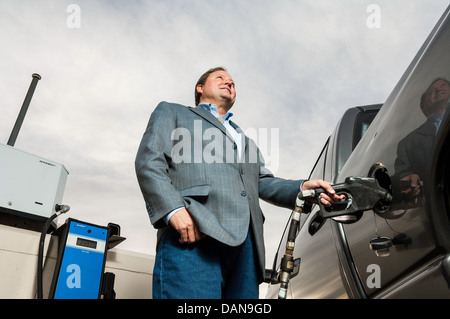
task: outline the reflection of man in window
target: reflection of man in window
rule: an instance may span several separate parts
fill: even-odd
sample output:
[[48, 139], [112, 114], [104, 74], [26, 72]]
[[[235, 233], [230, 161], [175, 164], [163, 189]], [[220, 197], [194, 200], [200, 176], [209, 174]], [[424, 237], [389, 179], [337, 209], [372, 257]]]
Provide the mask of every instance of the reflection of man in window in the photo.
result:
[[396, 175], [399, 177], [402, 197], [407, 201], [420, 195], [422, 182], [425, 177], [426, 172], [427, 162], [432, 151], [433, 141], [449, 102], [450, 94], [450, 82], [442, 78], [439, 78], [432, 82], [421, 98], [420, 105], [422, 111], [427, 118], [427, 121], [399, 142], [397, 153], [397, 158], [395, 164]]
[[423, 107], [426, 107], [426, 111], [422, 109], [425, 115], [433, 120], [437, 130], [438, 129], [449, 102], [450, 92], [450, 82], [444, 79], [440, 78], [432, 83], [427, 91], [426, 91], [428, 103]]

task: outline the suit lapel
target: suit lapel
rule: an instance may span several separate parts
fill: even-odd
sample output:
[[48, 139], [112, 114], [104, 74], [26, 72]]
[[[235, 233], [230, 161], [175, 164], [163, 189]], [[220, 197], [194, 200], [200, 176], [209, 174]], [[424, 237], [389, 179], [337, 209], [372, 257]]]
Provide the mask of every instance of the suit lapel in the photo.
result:
[[200, 106], [198, 106], [194, 108], [190, 107], [189, 109], [198, 115], [218, 128], [225, 134], [227, 134], [227, 133], [226, 129], [218, 119], [213, 115], [202, 107]]
[[[196, 106], [195, 108], [191, 107], [189, 107], [190, 110], [210, 123], [219, 129], [234, 143], [234, 139], [227, 131], [225, 127], [216, 117], [201, 106]], [[244, 133], [242, 129], [235, 123], [231, 121], [229, 121], [231, 126], [238, 132], [244, 135], [244, 141], [245, 145], [243, 145], [243, 151], [247, 148], [248, 142], [248, 138]]]

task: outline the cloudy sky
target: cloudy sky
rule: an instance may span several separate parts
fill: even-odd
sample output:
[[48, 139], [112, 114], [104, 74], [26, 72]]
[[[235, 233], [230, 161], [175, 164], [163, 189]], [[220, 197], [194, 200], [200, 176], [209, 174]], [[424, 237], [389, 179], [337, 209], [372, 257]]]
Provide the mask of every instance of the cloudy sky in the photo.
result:
[[[14, 147], [65, 165], [69, 173], [63, 202], [72, 208], [66, 216], [101, 225], [111, 222], [119, 224], [127, 240], [117, 247], [154, 255], [156, 234], [150, 223], [135, 175], [134, 162], [137, 149], [152, 110], [162, 100], [189, 105], [194, 103], [194, 85], [199, 76], [210, 67], [225, 66], [236, 82], [237, 100], [233, 108], [234, 120], [244, 129], [263, 129], [280, 134], [276, 145], [270, 148], [269, 160], [276, 164], [271, 167], [276, 175], [287, 178], [306, 178], [326, 139], [345, 110], [351, 106], [384, 102], [448, 4], [448, 0], [276, 0], [153, 0], [87, 1], [0, 0], [0, 94], [1, 100], [0, 143], [6, 144], [34, 73], [42, 75]], [[262, 203], [266, 218], [265, 230], [266, 234], [267, 259], [270, 264], [290, 211]]]

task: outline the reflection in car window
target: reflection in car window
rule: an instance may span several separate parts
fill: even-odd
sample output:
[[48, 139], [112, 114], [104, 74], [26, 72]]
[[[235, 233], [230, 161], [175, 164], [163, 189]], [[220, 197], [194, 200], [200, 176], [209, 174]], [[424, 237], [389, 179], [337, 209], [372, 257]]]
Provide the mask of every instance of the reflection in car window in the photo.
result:
[[395, 161], [395, 170], [399, 185], [399, 189], [404, 208], [418, 206], [422, 205], [424, 201], [423, 197], [425, 192], [424, 185], [427, 178], [427, 169], [430, 163], [430, 154], [432, 154], [437, 131], [441, 123], [443, 114], [446, 113], [449, 104], [450, 94], [450, 82], [444, 78], [439, 77], [432, 81], [420, 97], [418, 104], [422, 112], [426, 119], [422, 124], [407, 135], [406, 137], [399, 141], [397, 149], [397, 157]]

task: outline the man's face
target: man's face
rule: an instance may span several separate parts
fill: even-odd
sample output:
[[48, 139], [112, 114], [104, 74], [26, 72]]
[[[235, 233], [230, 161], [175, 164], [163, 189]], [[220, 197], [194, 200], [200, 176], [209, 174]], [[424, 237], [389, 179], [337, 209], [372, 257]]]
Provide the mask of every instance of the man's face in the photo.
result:
[[197, 86], [197, 90], [201, 95], [200, 102], [214, 103], [212, 104], [221, 105], [224, 101], [231, 106], [233, 105], [236, 97], [236, 94], [234, 82], [230, 75], [224, 71], [217, 71], [210, 74], [205, 83], [205, 84]]
[[432, 106], [438, 104], [442, 103], [446, 104], [450, 96], [450, 87], [447, 82], [442, 80], [438, 80], [430, 87], [429, 92], [429, 100]]

